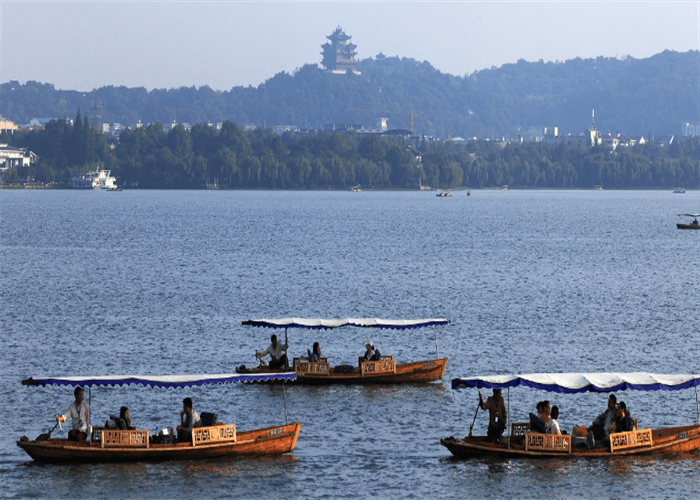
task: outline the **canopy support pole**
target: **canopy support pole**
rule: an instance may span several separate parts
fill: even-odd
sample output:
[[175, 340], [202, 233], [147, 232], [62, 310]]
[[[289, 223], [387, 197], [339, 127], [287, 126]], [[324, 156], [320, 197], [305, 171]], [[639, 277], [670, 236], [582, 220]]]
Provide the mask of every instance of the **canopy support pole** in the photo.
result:
[[286, 399], [286, 394], [285, 387], [286, 383], [283, 379], [282, 383], [283, 387], [283, 395], [285, 411], [285, 425], [288, 425], [287, 404]]
[[511, 440], [512, 438], [511, 433], [510, 418], [511, 420], [510, 405], [510, 387], [508, 387], [507, 394], [508, 402], [507, 415], [506, 422], [507, 420], [508, 432], [508, 447], [510, 450], [511, 446]]
[[91, 440], [92, 432], [92, 427], [91, 418], [92, 414], [91, 409], [91, 386], [88, 386], [89, 401], [88, 416], [89, 436], [88, 436]]
[[435, 336], [436, 354], [436, 359], [439, 359], [438, 345], [437, 336], [437, 329], [435, 324], [434, 327]]
[[698, 400], [698, 389], [696, 385], [695, 389], [696, 405], [696, 415], [697, 423], [700, 424], [700, 406]]

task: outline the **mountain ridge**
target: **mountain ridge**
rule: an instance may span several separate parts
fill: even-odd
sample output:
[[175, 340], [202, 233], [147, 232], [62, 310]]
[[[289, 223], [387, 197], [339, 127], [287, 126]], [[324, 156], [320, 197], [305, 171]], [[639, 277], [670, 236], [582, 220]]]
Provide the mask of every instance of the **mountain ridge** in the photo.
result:
[[137, 123], [198, 123], [232, 121], [241, 125], [263, 126], [286, 125], [307, 129], [319, 129], [328, 124], [356, 124], [373, 129], [381, 117], [388, 118], [390, 128], [409, 128], [412, 120], [415, 134], [439, 137], [456, 136], [496, 139], [503, 137], [528, 139], [542, 131], [543, 127], [558, 127], [560, 134], [578, 135], [591, 126], [591, 114], [594, 109], [597, 130], [636, 136], [680, 134], [684, 122], [696, 122], [700, 116], [700, 51], [677, 52], [667, 50], [644, 59], [603, 57], [552, 62], [528, 62], [523, 60], [461, 76], [440, 72], [428, 62], [407, 58], [379, 56], [358, 61], [357, 68], [362, 74], [332, 75], [315, 64], [307, 64], [291, 73], [280, 72], [256, 87], [237, 86], [228, 91], [216, 91], [207, 86], [147, 90], [142, 87], [133, 88], [108, 86], [85, 92], [55, 89], [52, 84], [28, 81], [24, 85], [11, 81], [0, 86], [0, 114], [22, 125], [34, 118], [73, 118], [78, 107], [91, 114], [95, 102], [101, 102], [101, 121], [134, 127]]

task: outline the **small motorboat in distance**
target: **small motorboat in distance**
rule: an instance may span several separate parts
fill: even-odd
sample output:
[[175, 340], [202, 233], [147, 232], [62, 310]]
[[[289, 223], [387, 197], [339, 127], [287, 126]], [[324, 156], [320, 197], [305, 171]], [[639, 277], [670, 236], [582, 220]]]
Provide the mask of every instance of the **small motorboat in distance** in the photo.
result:
[[684, 194], [685, 192], [686, 191], [682, 188], [677, 188], [672, 192], [675, 194]]
[[[173, 435], [162, 432], [150, 437], [148, 430], [119, 430], [91, 427], [87, 441], [74, 441], [51, 437], [52, 430], [32, 440], [23, 435], [17, 443], [31, 458], [39, 462], [72, 464], [78, 463], [127, 462], [152, 462], [170, 460], [198, 460], [227, 457], [278, 455], [294, 451], [301, 425], [297, 423], [248, 431], [239, 431], [234, 424], [225, 425], [219, 422], [211, 422], [208, 426], [196, 427], [192, 430], [191, 441], [181, 442], [159, 439]], [[22, 385], [43, 387], [50, 385], [90, 388], [96, 386], [139, 385], [156, 388], [180, 388], [196, 386], [249, 382], [264, 382], [272, 380], [291, 382], [297, 377], [294, 373], [269, 373], [265, 374], [182, 375], [176, 376], [119, 376], [31, 378], [22, 381]]]
[[[700, 411], [695, 425], [653, 429], [648, 427], [638, 429], [636, 419], [632, 431], [612, 432], [607, 439], [601, 442], [567, 434], [545, 434], [532, 430], [531, 422], [509, 422], [509, 435], [495, 442], [484, 436], [472, 436], [470, 432], [466, 438], [449, 437], [441, 439], [441, 443], [457, 458], [557, 458], [562, 459], [578, 457], [587, 458], [620, 458], [639, 455], [663, 455], [685, 452], [693, 452], [700, 449]], [[558, 393], [582, 393], [586, 392], [607, 393], [629, 390], [646, 391], [673, 391], [695, 388], [697, 401], [697, 389], [700, 384], [700, 375], [683, 375], [636, 372], [632, 373], [578, 373], [509, 375], [457, 378], [452, 380], [452, 388], [487, 388], [500, 389], [521, 386]], [[508, 392], [508, 407], [510, 407], [510, 392]]]
[[452, 196], [450, 192], [439, 192], [435, 195], [438, 197], [450, 197]]
[[[397, 363], [391, 355], [378, 355], [379, 359], [367, 361], [359, 357], [357, 366], [343, 364], [332, 367], [324, 356], [318, 361], [309, 361], [308, 357], [302, 356], [293, 358], [293, 369], [297, 379], [293, 383], [299, 385], [364, 384], [426, 383], [442, 379], [448, 358], [440, 358], [437, 349], [437, 325], [445, 325], [450, 323], [448, 319], [391, 320], [372, 318], [332, 319], [285, 318], [283, 319], [253, 319], [241, 322], [244, 325], [271, 328], [284, 328], [287, 338], [287, 328], [298, 328], [318, 330], [331, 330], [349, 327], [407, 330], [433, 326], [435, 333], [436, 358], [432, 359], [402, 363]], [[272, 370], [262, 365], [251, 369], [241, 366], [236, 369], [237, 373], [263, 373], [282, 370]]]
[[692, 217], [693, 221], [689, 223], [677, 223], [677, 229], [681, 229], [700, 230], [700, 224], [698, 221], [698, 217], [700, 217], [700, 214], [691, 214], [687, 213], [685, 214], [678, 214], [678, 216], [683, 217]]

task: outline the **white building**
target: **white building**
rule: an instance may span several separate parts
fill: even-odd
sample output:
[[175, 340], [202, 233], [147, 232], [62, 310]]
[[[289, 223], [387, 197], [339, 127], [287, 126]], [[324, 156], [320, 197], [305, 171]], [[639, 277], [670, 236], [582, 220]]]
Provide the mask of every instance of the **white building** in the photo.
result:
[[18, 148], [9, 146], [6, 144], [0, 144], [0, 169], [4, 170], [18, 166], [23, 167], [29, 167], [31, 163], [37, 161], [38, 158], [36, 154], [26, 149], [28, 148]]

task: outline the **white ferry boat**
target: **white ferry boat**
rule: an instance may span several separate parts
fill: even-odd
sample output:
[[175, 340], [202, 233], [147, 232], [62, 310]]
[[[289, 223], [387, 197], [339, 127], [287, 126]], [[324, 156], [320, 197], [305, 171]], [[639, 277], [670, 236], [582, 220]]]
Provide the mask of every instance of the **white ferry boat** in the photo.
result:
[[109, 170], [100, 170], [98, 169], [93, 172], [89, 172], [72, 176], [72, 187], [79, 189], [96, 189], [117, 190], [116, 178], [110, 175], [111, 171]]

